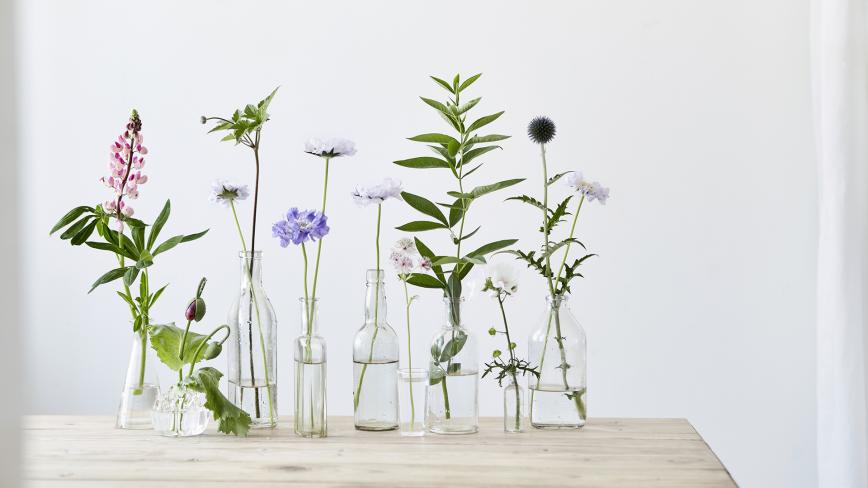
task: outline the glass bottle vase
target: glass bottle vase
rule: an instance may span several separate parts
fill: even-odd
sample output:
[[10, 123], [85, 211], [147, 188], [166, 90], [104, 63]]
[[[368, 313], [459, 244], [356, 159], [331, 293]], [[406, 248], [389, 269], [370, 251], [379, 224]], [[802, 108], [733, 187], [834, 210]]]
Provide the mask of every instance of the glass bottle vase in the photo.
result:
[[294, 428], [296, 434], [303, 437], [327, 437], [326, 363], [326, 342], [318, 333], [318, 299], [309, 299], [301, 298], [301, 335], [294, 340], [295, 381]]
[[160, 393], [157, 371], [159, 363], [155, 352], [150, 346], [146, 327], [142, 327], [139, 331], [134, 332], [134, 337], [128, 367], [116, 417], [116, 427], [124, 429], [152, 429], [151, 411]]
[[586, 378], [587, 344], [585, 332], [573, 315], [566, 304], [568, 297], [547, 297], [546, 311], [539, 327], [529, 337], [529, 361], [538, 367], [540, 377], [530, 376], [528, 380], [530, 395], [530, 422], [533, 427], [544, 429], [579, 429], [586, 423]]
[[228, 399], [251, 416], [251, 428], [274, 428], [277, 424], [277, 398], [275, 360], [277, 319], [270, 301], [262, 285], [262, 251], [240, 252], [240, 291], [233, 300], [228, 316], [230, 335], [228, 343]]
[[446, 296], [444, 300], [446, 319], [441, 329], [434, 337], [430, 351], [429, 384], [427, 389], [426, 426], [430, 432], [440, 434], [470, 434], [478, 431], [478, 363], [476, 342], [468, 329], [462, 325], [461, 318], [462, 298], [453, 299]]
[[398, 429], [398, 378], [397, 374], [399, 354], [398, 337], [387, 321], [386, 302], [382, 270], [371, 270], [366, 273], [366, 285], [365, 322], [355, 335], [353, 349], [353, 385], [354, 425], [357, 430], [381, 431]]
[[512, 375], [508, 380], [508, 383], [504, 389], [504, 431], [511, 433], [519, 433], [524, 431], [526, 427], [526, 411], [524, 401], [524, 389], [516, 380]]

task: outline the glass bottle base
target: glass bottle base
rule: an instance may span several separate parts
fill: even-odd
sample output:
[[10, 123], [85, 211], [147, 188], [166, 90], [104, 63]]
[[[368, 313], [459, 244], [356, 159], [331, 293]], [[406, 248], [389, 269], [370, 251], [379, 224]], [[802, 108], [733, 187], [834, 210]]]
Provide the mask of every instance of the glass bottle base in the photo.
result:
[[382, 422], [378, 422], [370, 421], [372, 422], [367, 422], [355, 424], [355, 429], [362, 431], [389, 431], [398, 429], [398, 425], [393, 423]]
[[429, 432], [444, 435], [456, 435], [473, 434], [478, 432], [478, 426], [472, 425], [454, 423], [448, 422], [434, 424], [428, 427]]
[[146, 383], [138, 387], [125, 389], [122, 393], [116, 419], [116, 427], [122, 429], [143, 430], [152, 429], [152, 423], [151, 412], [155, 404], [160, 392], [159, 387], [153, 384]]

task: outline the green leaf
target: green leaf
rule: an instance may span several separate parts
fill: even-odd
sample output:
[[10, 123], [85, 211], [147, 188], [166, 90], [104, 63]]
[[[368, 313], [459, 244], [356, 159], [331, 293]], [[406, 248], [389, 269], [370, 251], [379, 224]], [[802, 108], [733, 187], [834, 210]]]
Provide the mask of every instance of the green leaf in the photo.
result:
[[[180, 346], [184, 333], [184, 329], [177, 327], [172, 324], [152, 325], [148, 327], [151, 345], [162, 362], [173, 371], [178, 371], [185, 365], [190, 365], [197, 348], [204, 342], [207, 336], [188, 331], [183, 358], [179, 356]], [[222, 349], [219, 343], [210, 341], [202, 351], [212, 350], [197, 357], [197, 362], [217, 357]]]
[[455, 334], [454, 339], [450, 339], [443, 348], [439, 360], [440, 363], [446, 362], [460, 353], [467, 341], [468, 337], [467, 333], [460, 332]]
[[171, 205], [170, 200], [167, 200], [163, 208], [153, 224], [148, 237], [146, 250], [151, 250], [160, 232], [170, 216], [171, 210]]
[[76, 222], [72, 225], [60, 235], [60, 238], [64, 240], [71, 239], [87, 226], [89, 221], [94, 218], [91, 214], [82, 218]]
[[209, 232], [209, 228], [205, 230], [194, 234], [188, 235], [184, 235], [181, 241], [185, 243], [188, 242], [199, 239], [200, 238]]
[[441, 79], [434, 76], [431, 76], [431, 78], [450, 93], [453, 93], [453, 89], [451, 85], [445, 81]]
[[578, 239], [574, 238], [568, 238], [556, 243], [549, 245], [547, 252], [544, 248], [540, 258], [545, 259], [551, 256], [559, 249], [564, 246], [568, 244], [576, 243], [584, 248], [584, 246]]
[[429, 368], [429, 385], [435, 385], [440, 383], [446, 375], [445, 370], [441, 367], [437, 365], [432, 362]]
[[482, 76], [482, 73], [477, 73], [479, 74], [474, 75], [467, 79], [459, 86], [458, 91], [459, 93], [468, 87], [480, 77]]
[[442, 103], [432, 99], [429, 99], [424, 97], [420, 97], [425, 103], [432, 107], [436, 109], [445, 115], [451, 117], [451, 113], [449, 109], [444, 105]]
[[400, 226], [396, 227], [397, 230], [408, 232], [419, 232], [432, 230], [439, 229], [444, 229], [448, 227], [444, 224], [436, 222], [424, 221], [412, 221], [407, 223]]
[[130, 259], [137, 260], [137, 258], [128, 251], [124, 249], [122, 249], [111, 243], [107, 243], [92, 241], [88, 241], [84, 243], [90, 247], [95, 249], [109, 251], [116, 254], [119, 254]]
[[417, 169], [442, 168], [450, 169], [451, 167], [448, 162], [434, 157], [423, 157], [425, 156], [396, 161], [392, 162], [400, 166]]
[[454, 256], [442, 256], [434, 260], [433, 264], [440, 266], [448, 264], [477, 264], [481, 265], [486, 263], [485, 259], [475, 257], [471, 256], [467, 256], [462, 258], [458, 258]]
[[507, 139], [511, 137], [507, 135], [491, 134], [493, 135], [481, 136], [475, 136], [471, 138], [468, 142], [468, 144], [487, 143], [491, 142], [495, 142]]
[[153, 259], [151, 255], [147, 250], [143, 250], [138, 261], [135, 263], [135, 267], [139, 269], [143, 269], [148, 267], [153, 264]]
[[188, 379], [188, 386], [196, 391], [204, 392], [206, 396], [205, 407], [213, 413], [213, 418], [218, 421], [218, 430], [223, 433], [243, 436], [247, 435], [251, 421], [250, 415], [237, 407], [222, 394], [219, 387], [219, 382], [222, 375], [217, 369], [205, 367], [195, 371]]
[[456, 244], [461, 241], [465, 240], [471, 237], [478, 232], [481, 228], [481, 226], [479, 226], [471, 232], [462, 236], [460, 239], [456, 238], [453, 239], [453, 243]]
[[572, 171], [569, 171], [560, 173], [554, 175], [548, 179], [546, 185], [550, 186], [556, 182], [564, 176], [570, 173], [572, 173]]
[[433, 276], [421, 273], [413, 273], [407, 278], [407, 283], [419, 287], [425, 288], [440, 289], [445, 288], [445, 284]]
[[458, 143], [454, 138], [450, 136], [445, 134], [435, 133], [425, 133], [409, 138], [409, 140], [419, 142], [434, 143], [443, 144]]
[[134, 266], [127, 267], [123, 277], [124, 278], [124, 282], [127, 286], [131, 286], [134, 282], [137, 277], [140, 269]]
[[92, 234], [97, 224], [98, 220], [92, 220], [89, 224], [79, 231], [70, 241], [71, 245], [78, 246], [85, 242]]
[[59, 220], [51, 229], [49, 235], [52, 235], [53, 233], [66, 226], [78, 218], [82, 213], [87, 212], [93, 212], [94, 208], [87, 206], [80, 206], [74, 208], [68, 212], [62, 217]]
[[503, 149], [499, 146], [485, 146], [477, 148], [472, 149], [466, 152], [463, 156], [461, 160], [461, 166], [470, 162], [477, 157], [496, 149]]
[[517, 179], [510, 179], [487, 185], [483, 185], [475, 188], [468, 193], [472, 198], [478, 198], [482, 196], [517, 184], [525, 180], [522, 178]]
[[474, 107], [481, 99], [481, 97], [478, 97], [464, 104], [457, 108], [457, 112], [459, 116], [460, 115], [466, 112]]
[[[433, 262], [436, 256], [427, 245], [422, 242], [418, 237], [414, 237], [414, 240], [417, 250], [421, 256], [426, 258]], [[444, 283], [447, 282], [441, 266], [432, 265], [432, 269], [439, 280]]]
[[420, 196], [406, 192], [402, 192], [401, 195], [406, 203], [415, 209], [424, 214], [434, 218], [442, 223], [446, 226], [448, 226], [448, 221], [436, 204]]
[[125, 275], [127, 268], [125, 267], [114, 269], [104, 274], [95, 281], [92, 286], [88, 293], [92, 292], [95, 288], [103, 284], [108, 283], [120, 278]]
[[544, 210], [548, 213], [552, 212], [544, 206], [542, 202], [540, 202], [532, 197], [525, 195], [521, 195], [519, 196], [506, 198], [505, 201], [512, 201], [510, 200], [519, 201], [528, 204], [539, 209]]
[[140, 250], [144, 250], [145, 246], [145, 232], [144, 234], [145, 228], [143, 227], [132, 227], [131, 232], [136, 248]]
[[492, 252], [501, 250], [512, 245], [519, 241], [516, 239], [509, 239], [505, 240], [495, 241], [484, 245], [467, 254], [468, 257], [481, 257], [486, 255]]
[[162, 287], [155, 292], [151, 297], [149, 301], [151, 307], [152, 306], [153, 306], [161, 295], [166, 287], [169, 285], [167, 284]]
[[569, 214], [567, 211], [567, 207], [572, 197], [573, 196], [569, 196], [561, 202], [546, 220], [545, 225], [539, 229], [547, 236], [550, 234], [553, 228], [563, 221], [563, 217]]
[[481, 117], [475, 121], [467, 128], [465, 132], [470, 133], [494, 121], [500, 117], [505, 111], [502, 111], [497, 113]]
[[121, 297], [128, 305], [134, 309], [137, 309], [137, 307], [133, 301], [124, 293], [120, 291], [116, 291], [117, 295]]

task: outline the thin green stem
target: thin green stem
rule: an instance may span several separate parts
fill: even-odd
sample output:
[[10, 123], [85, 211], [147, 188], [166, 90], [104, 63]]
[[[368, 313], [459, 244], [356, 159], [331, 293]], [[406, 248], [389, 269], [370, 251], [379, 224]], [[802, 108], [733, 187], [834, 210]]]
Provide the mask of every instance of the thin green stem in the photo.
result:
[[368, 365], [373, 359], [375, 343], [379, 329], [378, 313], [380, 280], [379, 278], [380, 268], [380, 238], [382, 205], [378, 203], [377, 210], [377, 219], [375, 244], [376, 257], [374, 303], [374, 331], [371, 342], [368, 362], [363, 364], [360, 374], [359, 381], [354, 393], [354, 411], [357, 410], [358, 406], [364, 379]]
[[[498, 294], [497, 298], [502, 317], [507, 344], [507, 348], [510, 356], [510, 365], [515, 366], [515, 357], [509, 330], [509, 328], [504, 306], [504, 297], [500, 294]], [[516, 405], [515, 410], [515, 429], [516, 431], [520, 429], [520, 395], [517, 377], [515, 370], [511, 370], [511, 376], [513, 381], [515, 394], [515, 401]]]
[[415, 407], [413, 395], [412, 358], [412, 351], [410, 319], [410, 312], [411, 300], [410, 298], [405, 274], [401, 279], [403, 285], [405, 298], [405, 317], [407, 329], [408, 366], [409, 392], [411, 415], [410, 426], [411, 424], [411, 430], [415, 430]]
[[[564, 269], [569, 252], [575, 232], [577, 221], [585, 199], [584, 194], [580, 200], [574, 215], [574, 218], [572, 223], [568, 241], [563, 254], [563, 258], [556, 277], [559, 282], [560, 276]], [[559, 295], [563, 295], [564, 287], [559, 290]]]
[[224, 324], [216, 328], [206, 336], [196, 349], [192, 356], [187, 376], [192, 376], [195, 366], [199, 359], [202, 351], [207, 345], [209, 340], [218, 332], [221, 330], [225, 330], [226, 334], [224, 338], [219, 343], [221, 346], [229, 337], [231, 332], [229, 326]]
[[[316, 295], [321, 254], [323, 240], [321, 237], [318, 242], [313, 278], [313, 285], [311, 295], [312, 299], [316, 300]], [[325, 215], [327, 196], [330, 158], [325, 158], [324, 182], [323, 191], [321, 213]]]
[[[184, 354], [188, 335], [192, 320], [187, 320], [186, 326], [183, 334], [181, 342], [179, 346], [178, 357], [183, 363]], [[179, 386], [183, 381], [182, 368], [179, 368]]]
[[549, 288], [549, 292], [553, 297], [555, 291], [551, 273], [550, 255], [549, 250], [550, 246], [550, 242], [548, 230], [549, 221], [548, 210], [548, 177], [545, 144], [540, 144], [543, 170], [543, 220], [543, 230], [544, 248], [546, 256], [546, 278]]

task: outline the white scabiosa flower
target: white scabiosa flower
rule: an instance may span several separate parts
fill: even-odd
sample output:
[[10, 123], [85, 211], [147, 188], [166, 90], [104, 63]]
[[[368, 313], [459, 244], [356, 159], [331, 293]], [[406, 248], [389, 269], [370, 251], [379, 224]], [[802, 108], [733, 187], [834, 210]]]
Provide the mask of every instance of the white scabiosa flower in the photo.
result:
[[601, 204], [605, 204], [609, 196], [609, 189], [603, 186], [598, 182], [591, 182], [585, 179], [581, 172], [576, 171], [571, 173], [565, 177], [565, 183], [576, 192], [584, 196], [588, 201], [592, 202], [597, 199]]
[[401, 183], [386, 177], [380, 184], [367, 187], [356, 187], [352, 194], [354, 200], [359, 206], [377, 205], [382, 203], [390, 198], [400, 199], [400, 195], [402, 190]]
[[506, 262], [500, 262], [491, 264], [486, 267], [486, 280], [485, 291], [491, 291], [496, 295], [502, 292], [511, 295], [515, 294], [518, 290], [518, 274], [515, 267]]
[[333, 138], [324, 140], [313, 138], [308, 140], [305, 144], [304, 150], [306, 153], [326, 158], [331, 158], [345, 156], [353, 156], [356, 152], [355, 143], [349, 140], [341, 138]]
[[233, 202], [237, 200], [243, 200], [247, 198], [250, 193], [247, 185], [241, 185], [235, 184], [222, 180], [217, 180], [212, 185], [212, 191], [209, 200], [213, 203], [218, 203], [228, 207]]

